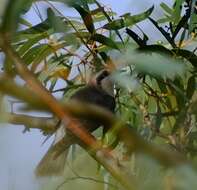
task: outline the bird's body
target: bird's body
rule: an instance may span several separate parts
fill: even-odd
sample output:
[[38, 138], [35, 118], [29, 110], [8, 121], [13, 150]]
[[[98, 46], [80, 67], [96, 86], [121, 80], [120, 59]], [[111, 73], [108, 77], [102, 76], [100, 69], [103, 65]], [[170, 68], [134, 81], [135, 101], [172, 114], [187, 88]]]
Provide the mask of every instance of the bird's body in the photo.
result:
[[[63, 172], [66, 159], [69, 147], [74, 144], [80, 144], [80, 141], [69, 131], [65, 132], [65, 128], [66, 127], [62, 126], [57, 130], [55, 139], [52, 145], [49, 149], [48, 151], [40, 162], [38, 166], [37, 165], [36, 174], [38, 176], [44, 176], [59, 175]], [[95, 81], [89, 83], [88, 85], [81, 89], [76, 92], [71, 98], [71, 99], [79, 101], [83, 103], [93, 104], [99, 106], [103, 107], [109, 111], [114, 112], [115, 106], [115, 100], [113, 96], [113, 93], [110, 93], [108, 87], [106, 87], [112, 85], [107, 80], [105, 81], [104, 79], [108, 77], [109, 74], [104, 71], [97, 76]], [[92, 132], [102, 125], [102, 123], [96, 122], [92, 120], [90, 119], [92, 118], [85, 119], [73, 118], [79, 120], [80, 124], [85, 127], [87, 131]], [[55, 147], [56, 143], [63, 139], [64, 137], [64, 152], [56, 158], [56, 151]], [[104, 126], [105, 132], [109, 129], [109, 126]], [[114, 89], [110, 87], [112, 90]], [[105, 89], [102, 88], [104, 87]], [[102, 83], [103, 80], [103, 84]]]

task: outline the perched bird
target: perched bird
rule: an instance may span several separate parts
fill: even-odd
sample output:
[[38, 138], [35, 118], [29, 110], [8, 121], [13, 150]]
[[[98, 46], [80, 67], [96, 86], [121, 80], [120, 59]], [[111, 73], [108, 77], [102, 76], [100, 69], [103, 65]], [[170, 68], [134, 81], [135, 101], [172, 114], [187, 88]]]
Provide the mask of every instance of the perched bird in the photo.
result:
[[[70, 131], [66, 130], [64, 126], [60, 126], [55, 135], [55, 139], [51, 146], [36, 168], [36, 174], [38, 177], [51, 176], [61, 175], [63, 173], [66, 159], [68, 152], [70, 146], [74, 144], [79, 144], [79, 141], [77, 139]], [[71, 99], [79, 101], [83, 103], [88, 103], [103, 107], [104, 108], [113, 113], [115, 108], [114, 87], [112, 80], [111, 80], [109, 71], [105, 70], [102, 70], [91, 79], [87, 85], [83, 88], [78, 90], [71, 98]], [[91, 120], [91, 118], [86, 119], [76, 118], [89, 132], [92, 132], [102, 125], [102, 124]], [[55, 146], [59, 141], [63, 139], [64, 137], [64, 152], [57, 157], [56, 156], [56, 151]], [[109, 126], [104, 126], [105, 133], [109, 128]]]

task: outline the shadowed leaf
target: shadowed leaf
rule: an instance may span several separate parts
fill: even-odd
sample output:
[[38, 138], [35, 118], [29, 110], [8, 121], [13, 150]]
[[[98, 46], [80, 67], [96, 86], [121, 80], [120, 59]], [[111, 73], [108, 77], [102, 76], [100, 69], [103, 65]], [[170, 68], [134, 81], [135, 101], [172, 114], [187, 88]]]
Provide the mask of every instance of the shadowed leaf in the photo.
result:
[[94, 34], [91, 38], [91, 39], [96, 41], [102, 44], [112, 48], [115, 49], [119, 49], [115, 42], [109, 38], [103, 35], [99, 34]]
[[93, 20], [90, 12], [89, 12], [77, 4], [74, 4], [73, 7], [78, 11], [82, 18], [87, 29], [90, 33], [94, 33], [95, 31]]
[[196, 89], [196, 80], [195, 82], [196, 78], [195, 80], [196, 77], [195, 76], [191, 76], [188, 81], [187, 86], [186, 95], [189, 100], [193, 95]]

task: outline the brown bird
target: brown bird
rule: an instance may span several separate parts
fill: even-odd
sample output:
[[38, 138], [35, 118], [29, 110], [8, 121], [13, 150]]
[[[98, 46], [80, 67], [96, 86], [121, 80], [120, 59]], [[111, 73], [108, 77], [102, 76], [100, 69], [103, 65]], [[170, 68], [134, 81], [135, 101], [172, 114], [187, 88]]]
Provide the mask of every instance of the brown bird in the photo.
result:
[[[65, 131], [65, 126], [60, 126], [55, 135], [55, 139], [51, 146], [36, 168], [36, 175], [40, 177], [61, 175], [63, 173], [66, 159], [68, 152], [70, 146], [74, 144], [80, 144], [78, 139], [69, 131]], [[113, 113], [115, 108], [114, 87], [113, 83], [110, 77], [110, 73], [106, 70], [102, 70], [96, 75], [90, 81], [84, 88], [78, 90], [71, 98], [71, 99], [79, 101], [83, 103], [87, 103], [96, 105], [104, 108]], [[79, 119], [80, 123], [90, 132], [92, 132], [102, 125], [101, 123], [91, 120], [91, 118], [87, 119], [83, 119], [75, 118]], [[64, 138], [65, 145], [64, 152], [59, 155], [58, 157], [56, 156], [57, 152], [55, 145]], [[104, 126], [104, 133], [109, 129], [109, 126]]]

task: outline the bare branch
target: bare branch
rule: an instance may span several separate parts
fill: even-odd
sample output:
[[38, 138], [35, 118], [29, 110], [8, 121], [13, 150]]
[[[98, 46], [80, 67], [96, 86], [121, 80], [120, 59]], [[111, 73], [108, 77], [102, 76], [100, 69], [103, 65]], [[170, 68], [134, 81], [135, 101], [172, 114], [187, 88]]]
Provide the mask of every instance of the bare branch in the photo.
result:
[[[56, 131], [57, 127], [58, 120], [57, 118], [49, 117], [40, 117], [30, 116], [22, 114], [9, 113], [5, 113], [6, 117], [6, 122], [16, 125], [23, 125], [28, 128], [31, 129], [29, 128], [35, 129], [39, 129], [43, 131], [43, 132], [54, 133]], [[4, 122], [3, 120], [2, 122]]]

